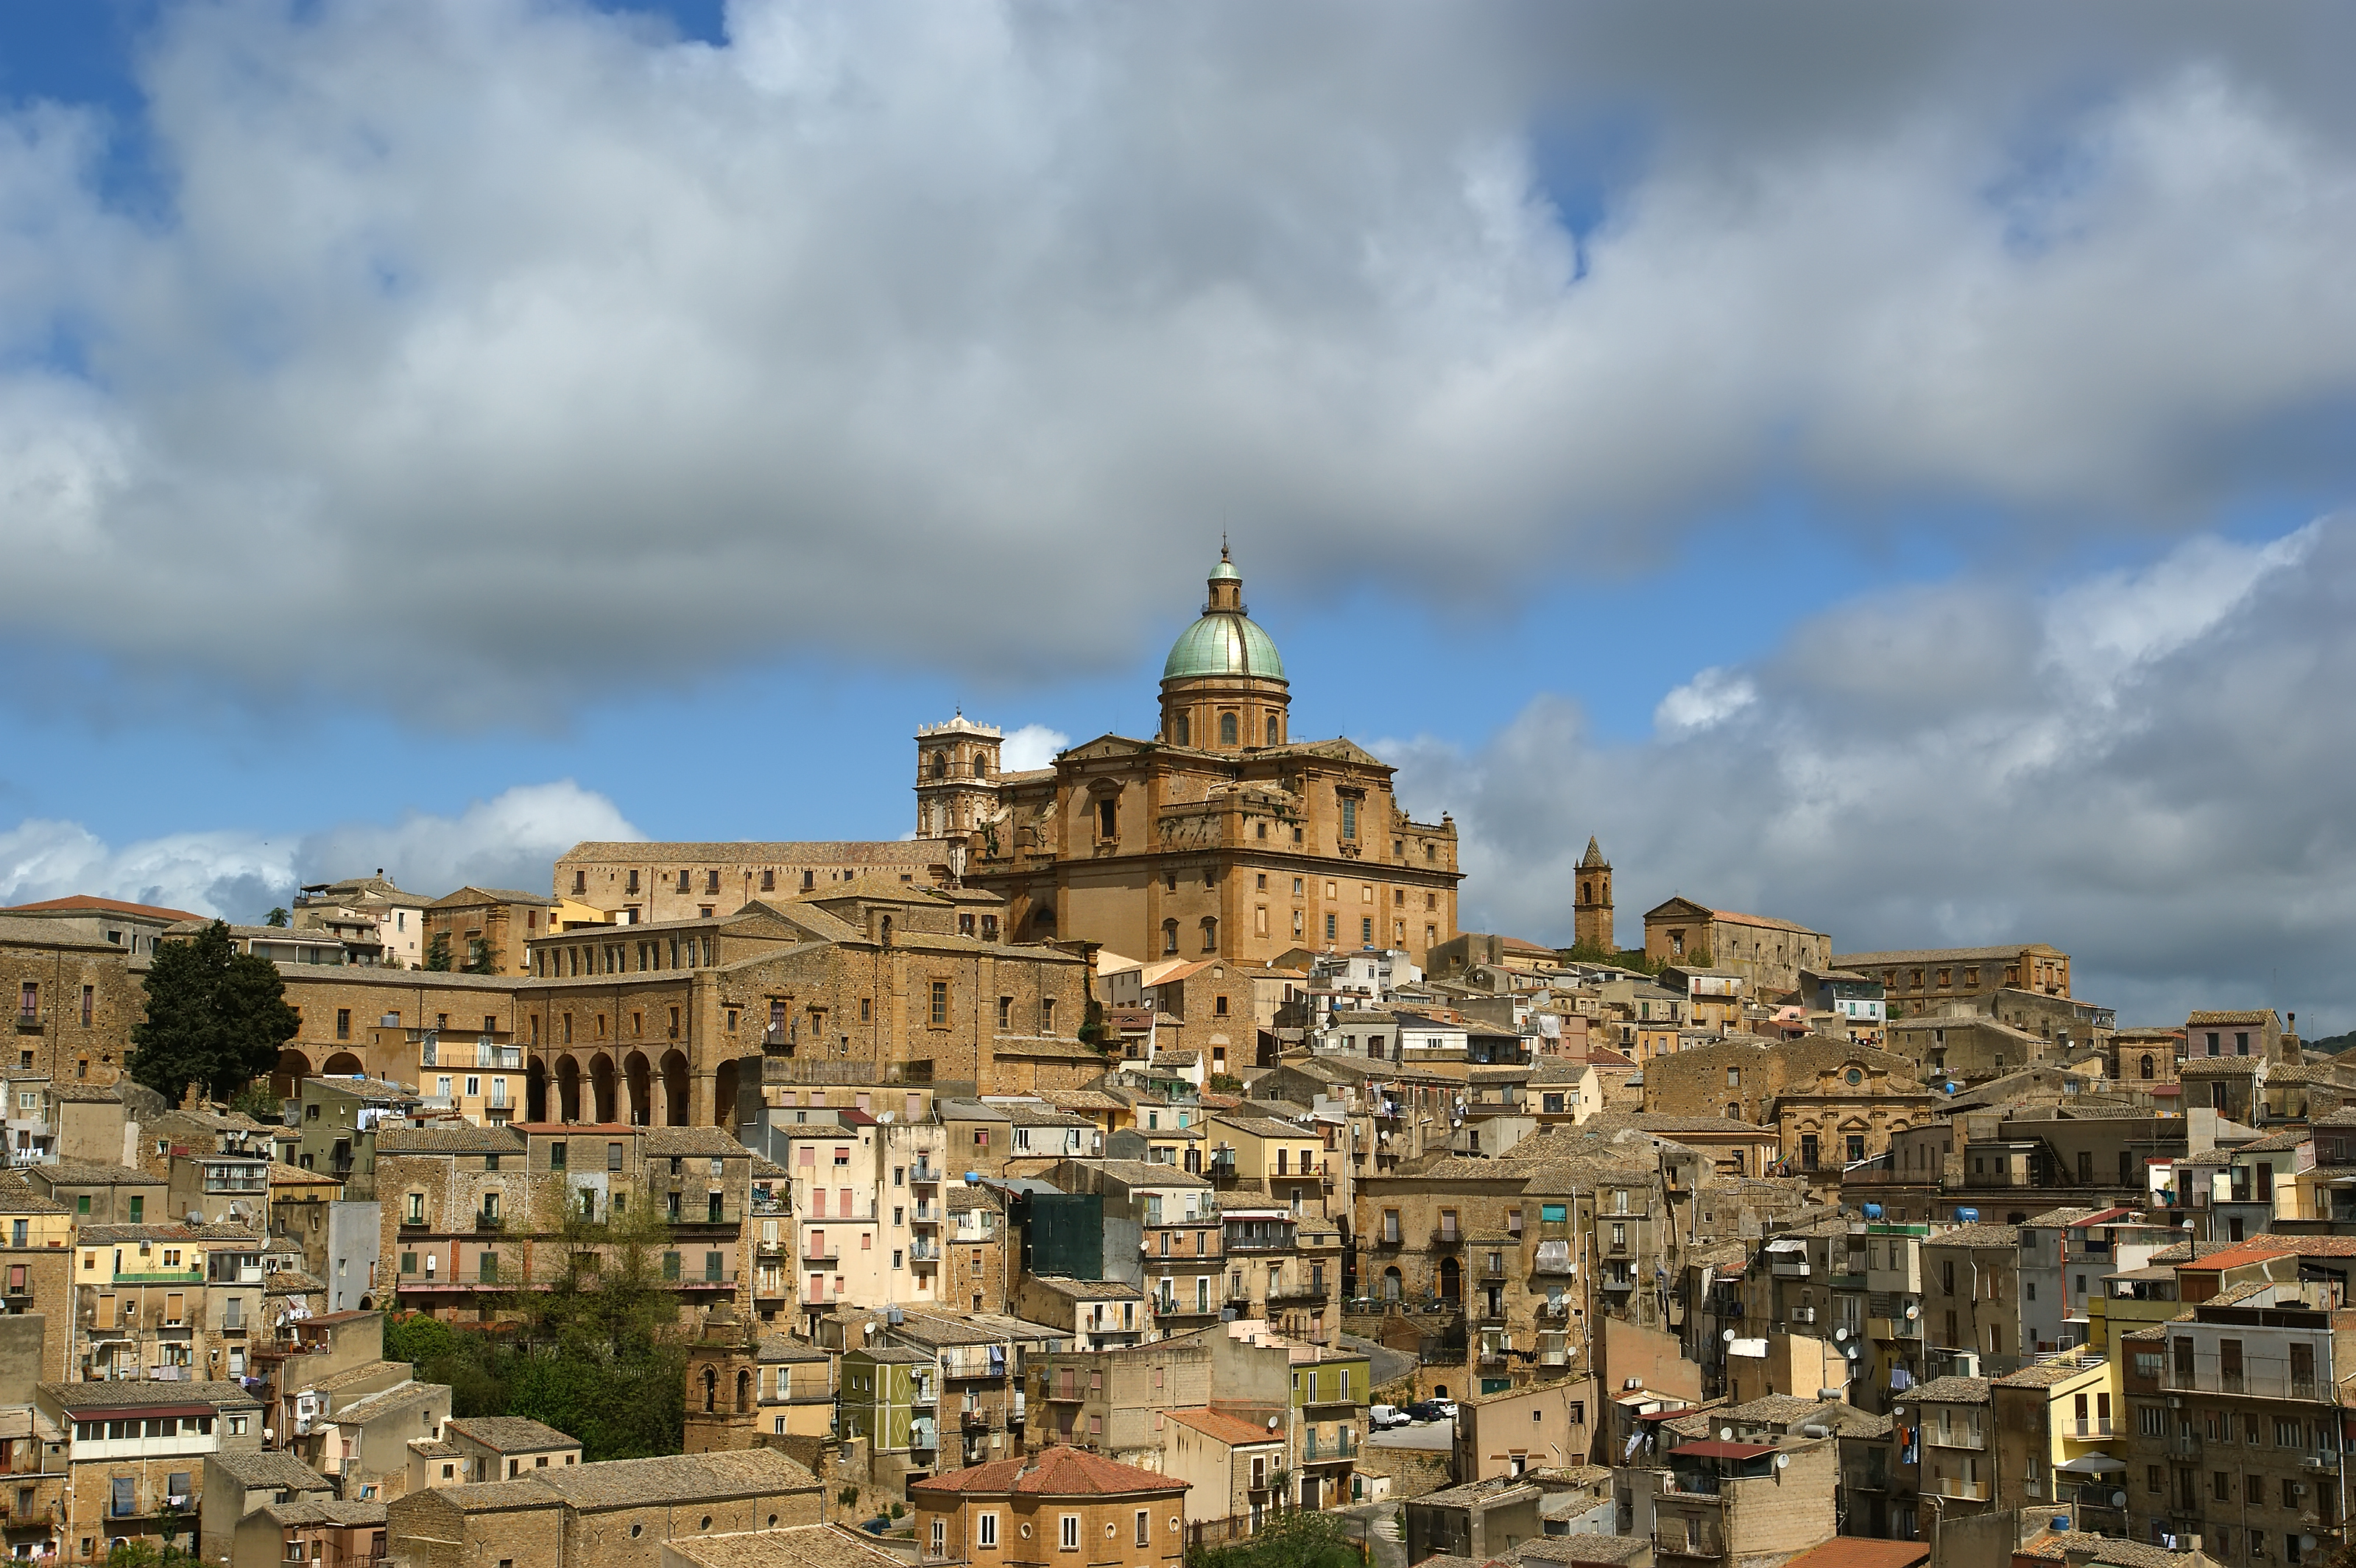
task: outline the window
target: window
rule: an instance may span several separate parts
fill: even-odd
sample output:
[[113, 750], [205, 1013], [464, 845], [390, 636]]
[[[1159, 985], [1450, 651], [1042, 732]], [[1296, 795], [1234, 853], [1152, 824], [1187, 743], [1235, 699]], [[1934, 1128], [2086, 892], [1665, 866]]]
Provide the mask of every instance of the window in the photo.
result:
[[351, 1038], [350, 1031], [350, 1012], [348, 1008], [338, 1008], [336, 1015], [335, 1038], [339, 1040], [348, 1040]]
[[1067, 1513], [1060, 1516], [1059, 1548], [1065, 1551], [1076, 1551], [1079, 1545], [1080, 1516]]
[[948, 982], [937, 980], [930, 983], [930, 1023], [936, 1027], [946, 1026], [948, 1021]]
[[[945, 1554], [946, 1543], [946, 1520], [937, 1518], [930, 1522], [930, 1552], [933, 1556], [939, 1557]], [[783, 1418], [779, 1418], [779, 1425], [782, 1430]]]
[[977, 1516], [977, 1543], [980, 1548], [994, 1549], [998, 1544], [998, 1515], [994, 1512], [982, 1512]]
[[1336, 915], [1329, 912], [1324, 917], [1324, 932], [1325, 939], [1330, 942], [1337, 939], [1338, 919]]
[[1175, 955], [1178, 950], [1178, 923], [1173, 919], [1167, 919], [1162, 923], [1162, 952], [1166, 955]]
[[1201, 921], [1202, 937], [1202, 951], [1207, 954], [1216, 951], [1216, 919], [1212, 917], [1205, 917]]
[[1237, 716], [1232, 713], [1222, 713], [1219, 719], [1219, 741], [1222, 746], [1235, 746], [1238, 740]]
[[1141, 1548], [1151, 1545], [1151, 1531], [1150, 1510], [1140, 1509], [1135, 1511], [1135, 1545]]
[[1345, 839], [1355, 839], [1357, 836], [1357, 799], [1349, 795], [1343, 795], [1340, 801], [1342, 827], [1340, 836]]
[[1055, 1029], [1055, 999], [1052, 997], [1043, 997], [1040, 1004], [1040, 1027], [1042, 1035], [1053, 1035]]

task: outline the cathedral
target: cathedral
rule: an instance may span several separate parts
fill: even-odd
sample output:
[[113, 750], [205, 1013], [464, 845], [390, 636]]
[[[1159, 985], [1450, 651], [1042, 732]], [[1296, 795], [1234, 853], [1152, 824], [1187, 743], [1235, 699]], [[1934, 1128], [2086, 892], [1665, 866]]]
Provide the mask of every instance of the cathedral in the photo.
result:
[[1108, 733], [1065, 750], [1047, 769], [1007, 773], [1000, 770], [1001, 731], [960, 716], [917, 732], [918, 836], [947, 842], [967, 884], [1003, 895], [1010, 941], [1082, 940], [1146, 961], [1195, 957], [1261, 965], [1288, 954], [1379, 947], [1402, 950], [1417, 964], [1457, 933], [1457, 827], [1444, 814], [1437, 824], [1414, 822], [1393, 795], [1393, 769], [1346, 739], [1299, 741], [1291, 734], [1289, 683], [1274, 640], [1247, 613], [1240, 574], [1223, 548], [1200, 615], [1173, 642], [1160, 681], [1159, 721], [1151, 739]]

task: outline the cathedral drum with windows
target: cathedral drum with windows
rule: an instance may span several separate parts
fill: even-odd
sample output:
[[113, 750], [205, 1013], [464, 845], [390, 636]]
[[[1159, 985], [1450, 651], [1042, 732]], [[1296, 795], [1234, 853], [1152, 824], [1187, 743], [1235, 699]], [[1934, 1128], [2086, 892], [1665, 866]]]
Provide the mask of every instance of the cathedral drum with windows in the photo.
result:
[[999, 731], [959, 717], [918, 733], [918, 833], [968, 839], [967, 882], [1004, 895], [1012, 940], [1083, 940], [1139, 959], [1212, 957], [1264, 964], [1290, 953], [1384, 948], [1404, 951], [1415, 964], [1457, 933], [1457, 828], [1451, 818], [1419, 824], [1395, 800], [1392, 768], [1345, 739], [1301, 742], [1291, 738], [1290, 689], [1275, 642], [1247, 613], [1239, 573], [1223, 549], [1200, 616], [1176, 638], [1162, 673], [1159, 729], [1150, 740], [1108, 733], [1064, 751], [1047, 768], [1005, 774], [998, 770]]

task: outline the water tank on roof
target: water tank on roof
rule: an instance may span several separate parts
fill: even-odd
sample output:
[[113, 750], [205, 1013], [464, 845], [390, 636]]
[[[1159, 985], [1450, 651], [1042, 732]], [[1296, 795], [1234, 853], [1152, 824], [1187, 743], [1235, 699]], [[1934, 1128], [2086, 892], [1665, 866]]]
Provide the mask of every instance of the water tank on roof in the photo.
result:
[[1883, 1219], [1883, 1206], [1877, 1202], [1868, 1202], [1863, 1205], [1864, 1218], [1869, 1221], [1876, 1221]]
[[1958, 1208], [1954, 1212], [1955, 1218], [1960, 1223], [1976, 1223], [1980, 1218], [1976, 1208]]

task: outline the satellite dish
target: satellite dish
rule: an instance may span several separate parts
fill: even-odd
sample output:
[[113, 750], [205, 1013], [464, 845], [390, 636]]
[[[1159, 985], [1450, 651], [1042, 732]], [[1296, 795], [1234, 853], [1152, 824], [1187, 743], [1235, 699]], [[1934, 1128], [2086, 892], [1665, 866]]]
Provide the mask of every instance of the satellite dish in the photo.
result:
[[2126, 1494], [2123, 1491], [2115, 1491], [2112, 1494], [2111, 1506], [2115, 1508], [2125, 1508], [2126, 1501]]
[[1779, 1452], [1775, 1456], [1775, 1466], [1779, 1471], [1788, 1467], [1790, 1461], [1790, 1454]]
[[1280, 1420], [1278, 1416], [1272, 1415], [1268, 1418], [1267, 1428], [1271, 1434], [1279, 1429]]
[[1892, 1406], [1891, 1413], [1894, 1418], [1902, 1418], [1905, 1413], [1902, 1405]]
[[1848, 1329], [1845, 1327], [1836, 1328], [1836, 1342], [1846, 1341], [1848, 1336]]
[[1724, 1342], [1730, 1343], [1737, 1337], [1734, 1328], [1730, 1328], [1723, 1330], [1721, 1338]]
[[1918, 1317], [1920, 1314], [1920, 1308], [1919, 1304], [1909, 1302], [1905, 1309], [1905, 1316], [1910, 1321]]
[[1733, 1435], [1733, 1432], [1730, 1426], [1721, 1426], [1719, 1431], [1719, 1438], [1722, 1441], [1730, 1441]]

